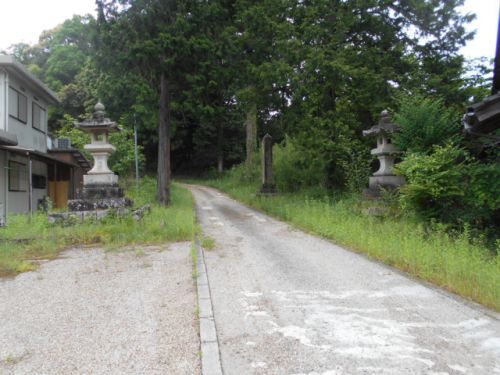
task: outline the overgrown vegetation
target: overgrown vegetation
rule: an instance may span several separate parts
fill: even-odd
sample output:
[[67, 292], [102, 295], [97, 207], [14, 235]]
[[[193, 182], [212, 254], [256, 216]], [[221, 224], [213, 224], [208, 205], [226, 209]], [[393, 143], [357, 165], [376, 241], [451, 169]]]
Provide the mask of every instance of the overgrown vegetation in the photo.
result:
[[447, 109], [442, 100], [436, 100], [420, 95], [402, 97], [399, 102], [399, 110], [394, 119], [402, 129], [394, 138], [404, 153], [402, 162], [396, 166], [396, 171], [405, 177], [407, 184], [400, 189], [400, 201], [402, 209], [408, 212], [414, 212], [426, 221], [436, 220], [454, 229], [463, 230], [472, 230], [476, 237], [487, 237], [494, 248], [496, 241], [500, 240], [500, 178], [500, 151], [498, 146], [489, 147], [477, 141], [467, 140], [462, 133], [459, 120], [455, 112]]
[[445, 227], [436, 223], [428, 225], [417, 218], [403, 213], [396, 208], [389, 217], [373, 217], [365, 214], [365, 204], [353, 195], [340, 194], [333, 196], [325, 190], [304, 190], [292, 193], [282, 193], [273, 197], [263, 197], [256, 194], [260, 184], [255, 180], [241, 182], [241, 166], [229, 172], [222, 178], [208, 180], [208, 184], [227, 192], [235, 198], [305, 230], [328, 238], [339, 244], [355, 250], [461, 295], [496, 309], [500, 311], [500, 256], [487, 249], [481, 240], [473, 238], [468, 230], [452, 233]]
[[153, 178], [143, 178], [137, 191], [131, 184], [128, 193], [136, 205], [151, 204], [151, 213], [145, 216], [139, 221], [135, 221], [130, 215], [121, 217], [110, 217], [100, 221], [86, 221], [80, 224], [63, 227], [49, 223], [45, 214], [36, 214], [31, 218], [27, 215], [9, 215], [9, 226], [0, 229], [0, 275], [7, 275], [30, 270], [36, 267], [36, 260], [56, 257], [60, 251], [71, 246], [84, 245], [104, 246], [115, 249], [142, 244], [156, 244], [177, 241], [188, 241], [192, 239], [194, 227], [193, 200], [189, 191], [179, 186], [174, 184], [172, 190], [172, 204], [167, 208], [155, 204], [156, 187]]

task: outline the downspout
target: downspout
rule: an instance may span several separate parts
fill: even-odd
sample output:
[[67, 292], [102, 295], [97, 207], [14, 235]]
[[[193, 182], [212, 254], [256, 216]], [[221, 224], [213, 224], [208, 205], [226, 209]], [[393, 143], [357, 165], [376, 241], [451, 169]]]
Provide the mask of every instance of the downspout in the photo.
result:
[[[4, 187], [4, 211], [3, 215], [5, 223], [7, 225], [8, 205], [8, 181], [9, 175], [8, 164], [9, 162], [8, 157], [9, 153], [4, 151], [5, 160], [4, 177], [5, 175], [4, 182], [5, 186]], [[4, 111], [4, 130], [8, 133], [8, 118], [9, 104], [8, 97], [9, 89], [8, 91], [9, 83], [9, 79], [7, 71], [4, 69], [2, 69], [5, 78], [4, 97], [4, 106], [5, 104]]]
[[28, 175], [29, 187], [29, 197], [28, 206], [31, 217], [33, 213], [33, 194], [32, 175], [32, 161], [30, 153], [29, 152], [27, 153], [28, 157], [29, 171], [28, 170], [29, 177]]

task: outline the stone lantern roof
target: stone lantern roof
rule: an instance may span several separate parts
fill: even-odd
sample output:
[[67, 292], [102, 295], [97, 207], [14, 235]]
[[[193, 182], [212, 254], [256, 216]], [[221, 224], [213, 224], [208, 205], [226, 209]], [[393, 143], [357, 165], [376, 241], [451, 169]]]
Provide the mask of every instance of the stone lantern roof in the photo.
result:
[[105, 117], [105, 106], [99, 101], [94, 107], [94, 113], [92, 119], [87, 119], [80, 123], [75, 123], [76, 128], [85, 132], [97, 132], [104, 131], [113, 132], [120, 131], [120, 129], [116, 123]]
[[387, 110], [383, 110], [380, 115], [380, 119], [378, 124], [373, 126], [369, 129], [362, 132], [364, 136], [369, 136], [388, 135], [395, 132], [399, 131], [399, 127], [397, 124], [393, 123], [388, 111]]

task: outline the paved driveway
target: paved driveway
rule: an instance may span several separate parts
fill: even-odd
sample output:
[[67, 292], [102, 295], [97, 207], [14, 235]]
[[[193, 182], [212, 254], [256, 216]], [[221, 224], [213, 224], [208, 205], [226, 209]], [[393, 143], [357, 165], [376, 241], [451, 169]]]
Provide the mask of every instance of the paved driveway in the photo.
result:
[[196, 199], [199, 217], [204, 232], [216, 240], [216, 249], [204, 252], [224, 374], [321, 374], [325, 375], [384, 374], [427, 374], [431, 375], [460, 374], [500, 374], [500, 324], [499, 315], [466, 302], [461, 299], [408, 278], [396, 271], [318, 238], [292, 228], [263, 214], [247, 208], [213, 189], [194, 186], [192, 190]]

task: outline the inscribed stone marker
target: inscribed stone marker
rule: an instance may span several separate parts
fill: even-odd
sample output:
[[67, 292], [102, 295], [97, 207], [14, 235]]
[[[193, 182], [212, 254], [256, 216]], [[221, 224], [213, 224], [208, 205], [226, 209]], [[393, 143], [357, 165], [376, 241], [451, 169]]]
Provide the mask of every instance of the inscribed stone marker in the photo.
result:
[[272, 153], [273, 141], [271, 135], [267, 134], [262, 138], [262, 186], [260, 190], [260, 194], [276, 194], [276, 189], [274, 181], [273, 168], [273, 158]]

